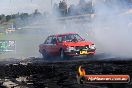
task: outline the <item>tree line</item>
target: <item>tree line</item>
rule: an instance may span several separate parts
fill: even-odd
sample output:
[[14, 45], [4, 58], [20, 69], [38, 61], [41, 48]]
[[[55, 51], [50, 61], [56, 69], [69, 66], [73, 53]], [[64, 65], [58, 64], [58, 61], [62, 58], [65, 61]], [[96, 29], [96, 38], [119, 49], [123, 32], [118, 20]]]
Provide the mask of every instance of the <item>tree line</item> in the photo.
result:
[[15, 14], [5, 15], [6, 14], [1, 14], [0, 17], [0, 24], [6, 23], [7, 22], [11, 20], [19, 20], [23, 21], [28, 19], [38, 17], [36, 16], [41, 16], [42, 15], [36, 8], [35, 10], [32, 14], [26, 13], [19, 13], [19, 12]]
[[[71, 4], [68, 8], [68, 6], [65, 0], [60, 1], [57, 5], [56, 2], [53, 6], [53, 11], [52, 9], [53, 15], [58, 16], [71, 16], [80, 15], [87, 14], [91, 14], [95, 13], [94, 5], [93, 4], [92, 0], [87, 1], [87, 2], [84, 0], [80, 0], [78, 4], [77, 5]], [[19, 13], [19, 12], [15, 14], [5, 15], [6, 14], [1, 14], [0, 17], [0, 24], [2, 24], [14, 19], [17, 21], [26, 22], [28, 19], [28, 21], [34, 19], [38, 17], [42, 17], [40, 16], [47, 17], [45, 16], [49, 13], [44, 12], [46, 13], [43, 14], [38, 11], [38, 9], [35, 9], [33, 13], [29, 14], [30, 13]], [[131, 7], [132, 5], [132, 0], [117, 0], [118, 2], [127, 3], [127, 6], [129, 3]], [[105, 3], [110, 6], [114, 5], [113, 4], [113, 2], [112, 4], [113, 0], [105, 0]]]

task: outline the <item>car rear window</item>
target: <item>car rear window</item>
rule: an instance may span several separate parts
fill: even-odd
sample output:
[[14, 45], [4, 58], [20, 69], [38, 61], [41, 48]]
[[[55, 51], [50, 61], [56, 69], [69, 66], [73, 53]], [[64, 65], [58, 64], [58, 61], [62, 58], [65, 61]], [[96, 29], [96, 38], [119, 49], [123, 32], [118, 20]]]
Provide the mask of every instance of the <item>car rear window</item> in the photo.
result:
[[51, 44], [52, 38], [52, 36], [50, 36], [50, 38], [49, 36], [45, 42], [45, 44]]

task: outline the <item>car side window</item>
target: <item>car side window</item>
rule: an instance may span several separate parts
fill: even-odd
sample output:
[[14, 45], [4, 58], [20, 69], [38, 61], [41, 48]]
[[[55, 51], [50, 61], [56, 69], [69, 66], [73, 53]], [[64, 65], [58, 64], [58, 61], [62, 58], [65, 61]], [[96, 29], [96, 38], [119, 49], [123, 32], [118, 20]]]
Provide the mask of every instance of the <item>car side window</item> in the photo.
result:
[[49, 36], [45, 42], [45, 44], [51, 44], [52, 38], [52, 36], [50, 36], [50, 38]]
[[54, 36], [51, 41], [51, 44], [56, 44], [57, 42], [57, 40], [55, 36]]
[[66, 35], [65, 38], [65, 40], [71, 40], [71, 36], [70, 35]]
[[62, 36], [58, 36], [57, 40], [58, 38], [58, 42], [62, 42]]

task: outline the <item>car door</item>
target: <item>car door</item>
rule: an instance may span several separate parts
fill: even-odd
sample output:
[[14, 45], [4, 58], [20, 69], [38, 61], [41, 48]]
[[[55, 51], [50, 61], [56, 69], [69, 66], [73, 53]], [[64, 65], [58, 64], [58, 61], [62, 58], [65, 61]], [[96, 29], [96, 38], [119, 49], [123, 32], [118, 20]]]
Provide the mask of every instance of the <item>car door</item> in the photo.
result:
[[58, 50], [58, 54], [61, 53], [59, 52], [60, 48], [64, 48], [63, 47], [62, 43], [63, 39], [64, 36], [60, 35], [61, 36], [57, 36], [57, 42]]
[[53, 55], [57, 55], [59, 51], [59, 47], [57, 43], [58, 41], [57, 42], [57, 37], [55, 36], [53, 36], [51, 42], [51, 52]]
[[45, 49], [47, 52], [47, 53], [51, 54], [52, 52], [52, 42], [51, 44], [52, 38], [54, 36], [49, 36], [44, 43], [45, 47]]

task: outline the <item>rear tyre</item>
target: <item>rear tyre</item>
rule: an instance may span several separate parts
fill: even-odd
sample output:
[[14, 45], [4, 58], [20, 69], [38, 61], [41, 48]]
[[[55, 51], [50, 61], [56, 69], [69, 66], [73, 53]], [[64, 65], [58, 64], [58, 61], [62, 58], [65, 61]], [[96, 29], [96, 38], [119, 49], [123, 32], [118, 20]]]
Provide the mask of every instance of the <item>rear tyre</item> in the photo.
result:
[[44, 59], [47, 59], [49, 56], [46, 50], [43, 50], [42, 55]]

